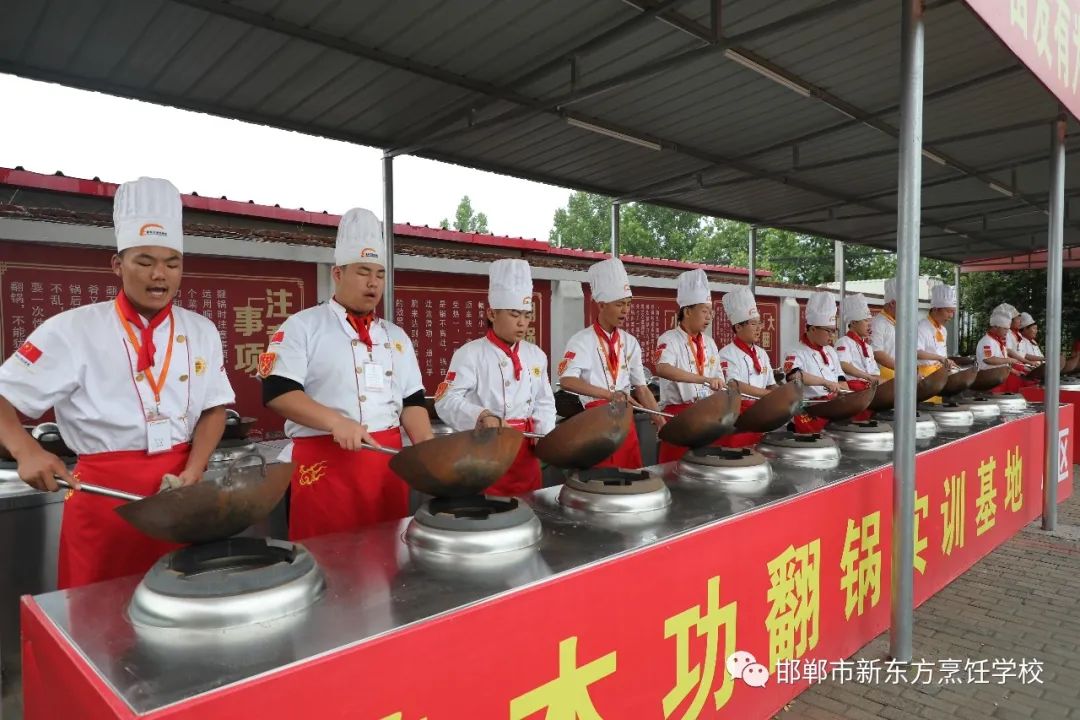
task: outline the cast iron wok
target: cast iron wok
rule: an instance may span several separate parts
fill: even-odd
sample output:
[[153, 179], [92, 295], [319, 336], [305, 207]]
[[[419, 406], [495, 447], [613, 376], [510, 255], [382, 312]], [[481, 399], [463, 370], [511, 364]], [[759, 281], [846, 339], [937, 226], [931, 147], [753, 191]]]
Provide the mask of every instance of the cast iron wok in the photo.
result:
[[696, 448], [708, 445], [721, 437], [734, 431], [736, 422], [741, 406], [741, 399], [735, 383], [730, 382], [726, 391], [717, 391], [695, 402], [661, 427], [658, 433], [660, 439], [671, 444], [685, 447]]
[[765, 396], [757, 400], [736, 418], [735, 427], [738, 432], [756, 432], [761, 433], [770, 432], [784, 426], [797, 411], [803, 397], [803, 386], [800, 374], [796, 374], [789, 382], [777, 386]]

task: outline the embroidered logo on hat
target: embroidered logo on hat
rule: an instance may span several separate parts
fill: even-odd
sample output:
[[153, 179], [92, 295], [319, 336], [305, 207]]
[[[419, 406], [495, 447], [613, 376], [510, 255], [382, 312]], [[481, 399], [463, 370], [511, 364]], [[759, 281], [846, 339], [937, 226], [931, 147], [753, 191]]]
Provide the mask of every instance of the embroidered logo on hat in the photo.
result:
[[375, 248], [368, 247], [361, 249], [360, 256], [361, 258], [378, 257], [378, 252]]
[[16, 352], [16, 356], [27, 365], [33, 365], [43, 355], [42, 351], [29, 341], [25, 341]]
[[530, 296], [526, 296], [522, 298], [522, 304], [526, 306], [531, 306], [532, 304], [532, 297]]
[[138, 235], [141, 237], [149, 236], [162, 237], [168, 238], [168, 234], [163, 226], [157, 223], [146, 223], [139, 228]]

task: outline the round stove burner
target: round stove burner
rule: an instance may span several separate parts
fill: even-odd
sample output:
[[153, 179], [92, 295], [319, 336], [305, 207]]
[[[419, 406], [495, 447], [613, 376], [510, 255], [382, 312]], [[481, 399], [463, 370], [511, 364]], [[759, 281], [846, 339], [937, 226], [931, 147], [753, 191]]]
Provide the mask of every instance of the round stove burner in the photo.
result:
[[943, 402], [939, 405], [930, 404], [919, 406], [919, 411], [927, 413], [940, 428], [968, 428], [974, 423], [974, 415], [969, 405]]
[[1027, 410], [1028, 402], [1022, 395], [1014, 393], [1009, 393], [992, 396], [988, 399], [997, 404], [1000, 409], [1001, 413], [1014, 414], [1023, 412]]
[[407, 527], [405, 541], [419, 550], [453, 555], [482, 555], [520, 550], [536, 544], [542, 535], [541, 523], [529, 506], [514, 498], [490, 497], [477, 495], [457, 498], [433, 498], [421, 505]]
[[721, 485], [725, 489], [748, 492], [754, 492], [765, 488], [772, 479], [772, 470], [765, 456], [750, 448], [735, 448], [707, 447], [689, 451], [682, 457], [677, 467], [677, 472], [680, 479], [693, 483]]
[[1063, 378], [1059, 388], [1060, 391], [1076, 392], [1080, 392], [1080, 382], [1077, 382], [1075, 378], [1069, 378], [1067, 383], [1064, 378]]
[[616, 468], [596, 468], [589, 470], [571, 473], [559, 492], [558, 501], [564, 507], [591, 512], [608, 513], [638, 513], [656, 511], [668, 507], [671, 503], [670, 491], [660, 477], [643, 470], [624, 470]]
[[966, 402], [976, 420], [982, 421], [995, 419], [1001, 416], [1002, 410], [1001, 406], [997, 403], [993, 397], [976, 397]]
[[198, 629], [216, 629], [269, 621], [303, 610], [318, 600], [325, 588], [323, 576], [314, 559], [303, 546], [279, 540], [240, 537], [185, 547], [161, 558], [142, 579], [129, 604], [129, 617], [135, 625], [159, 628]]
[[840, 461], [840, 450], [835, 441], [818, 433], [796, 433], [789, 431], [768, 433], [758, 445], [758, 450], [766, 457], [791, 466], [815, 469], [831, 469], [837, 467]]
[[892, 425], [872, 419], [863, 421], [833, 422], [827, 428], [828, 435], [835, 439], [842, 449], [859, 452], [892, 452], [894, 445], [894, 434]]
[[[927, 441], [933, 439], [937, 433], [937, 425], [929, 415], [916, 411], [915, 432], [917, 441]], [[889, 423], [895, 423], [895, 413], [891, 409], [890, 411], [880, 412], [875, 414], [875, 419]]]
[[255, 444], [249, 439], [245, 438], [241, 439], [224, 439], [220, 441], [209, 459], [209, 463], [228, 463], [246, 455], [256, 452]]

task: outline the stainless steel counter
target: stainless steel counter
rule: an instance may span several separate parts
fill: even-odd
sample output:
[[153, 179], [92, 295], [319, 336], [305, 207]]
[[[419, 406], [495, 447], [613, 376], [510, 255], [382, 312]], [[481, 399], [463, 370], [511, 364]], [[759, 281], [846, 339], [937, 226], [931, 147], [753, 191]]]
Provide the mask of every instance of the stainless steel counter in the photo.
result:
[[[540, 545], [532, 551], [474, 566], [411, 552], [401, 539], [408, 520], [371, 527], [360, 532], [314, 538], [304, 543], [326, 573], [327, 592], [310, 610], [289, 617], [244, 628], [213, 632], [136, 630], [126, 617], [126, 606], [139, 579], [134, 577], [41, 596], [35, 599], [46, 614], [111, 688], [136, 712], [145, 713], [225, 686], [368, 641], [414, 623], [421, 623], [495, 597], [635, 551], [639, 548], [717, 523], [738, 514], [813, 491], [891, 462], [889, 454], [875, 458], [846, 457], [832, 470], [791, 470], [775, 465], [775, 476], [767, 486], [749, 494], [715, 487], [685, 485], [673, 476], [673, 465], [654, 466], [668, 480], [673, 504], [650, 517], [603, 521], [563, 509], [556, 501], [559, 488], [546, 488], [525, 498], [541, 519], [544, 530]], [[930, 449], [1002, 423], [998, 419], [963, 431], [944, 433], [928, 443]]]

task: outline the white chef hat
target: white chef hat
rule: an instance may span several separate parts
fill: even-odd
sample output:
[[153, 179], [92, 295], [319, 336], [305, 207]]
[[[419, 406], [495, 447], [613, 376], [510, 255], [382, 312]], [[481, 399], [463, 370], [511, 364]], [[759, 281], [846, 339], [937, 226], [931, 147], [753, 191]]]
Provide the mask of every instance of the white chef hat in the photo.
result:
[[342, 266], [354, 263], [369, 263], [386, 268], [386, 247], [382, 224], [372, 211], [362, 208], [354, 208], [347, 211], [342, 217], [337, 230], [334, 258], [336, 266]]
[[957, 303], [956, 292], [953, 286], [945, 284], [938, 284], [931, 287], [931, 308], [957, 308]]
[[628, 276], [622, 263], [618, 258], [610, 258], [590, 266], [588, 270], [589, 282], [593, 299], [598, 302], [613, 302], [632, 297]]
[[533, 289], [530, 266], [527, 261], [520, 259], [503, 259], [492, 262], [489, 272], [488, 304], [491, 309], [499, 309], [525, 311], [532, 311]]
[[1010, 320], [1020, 315], [1019, 311], [1013, 306], [1007, 303], [1003, 303], [994, 308], [993, 312], [1004, 312], [1009, 316]]
[[845, 323], [870, 319], [872, 315], [865, 297], [861, 294], [850, 294], [845, 296], [843, 303], [843, 315]]
[[118, 187], [114, 198], [113, 219], [118, 252], [137, 246], [155, 246], [168, 248], [183, 253], [182, 201], [179, 192], [171, 182], [163, 179], [141, 177], [137, 180], [124, 183]]
[[711, 292], [708, 285], [708, 279], [704, 270], [696, 269], [680, 274], [677, 279], [677, 303], [680, 308], [701, 304], [711, 304]]
[[833, 294], [819, 291], [811, 294], [808, 300], [806, 308], [806, 323], [811, 326], [824, 327], [836, 327], [836, 300]]
[[730, 322], [734, 325], [756, 318], [760, 317], [756, 302], [753, 294], [748, 287], [740, 287], [722, 296], [722, 300], [725, 311]]
[[895, 302], [896, 300], [896, 280], [893, 278], [885, 279], [883, 292], [884, 298], [884, 303]]
[[1012, 319], [1008, 313], [999, 309], [995, 309], [991, 314], [989, 321], [990, 327], [1006, 328], [1010, 327]]
[[1035, 319], [1027, 312], [1020, 313], [1020, 327], [1025, 328], [1036, 323]]

